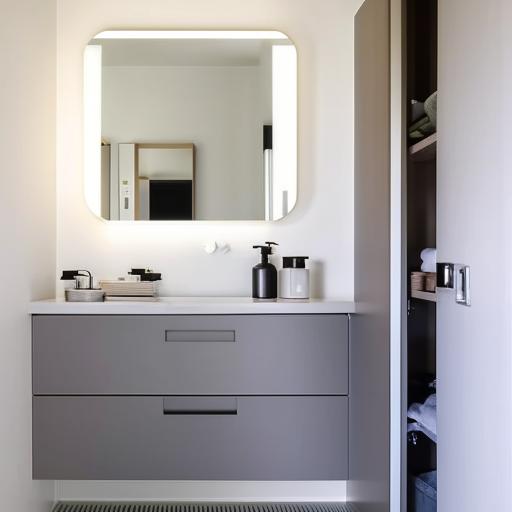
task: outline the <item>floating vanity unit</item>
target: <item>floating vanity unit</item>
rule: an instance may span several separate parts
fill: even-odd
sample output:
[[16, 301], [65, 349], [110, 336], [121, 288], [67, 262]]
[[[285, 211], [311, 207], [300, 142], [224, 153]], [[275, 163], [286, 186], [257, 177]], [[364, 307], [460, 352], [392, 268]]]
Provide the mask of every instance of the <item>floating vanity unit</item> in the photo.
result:
[[35, 479], [196, 480], [342, 480], [348, 479], [349, 323], [355, 304], [332, 301], [282, 302], [260, 303], [247, 299], [170, 299], [152, 303], [68, 303], [48, 300], [31, 304], [33, 337], [33, 474]]

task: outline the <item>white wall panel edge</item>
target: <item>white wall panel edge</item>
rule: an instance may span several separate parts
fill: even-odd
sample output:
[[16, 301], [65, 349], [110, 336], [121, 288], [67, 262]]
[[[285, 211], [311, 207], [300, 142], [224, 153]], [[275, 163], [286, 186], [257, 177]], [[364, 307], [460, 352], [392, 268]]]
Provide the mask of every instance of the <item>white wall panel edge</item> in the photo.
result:
[[390, 274], [391, 278], [390, 283], [390, 512], [399, 512], [404, 504], [402, 490], [402, 385], [402, 339], [403, 305], [405, 274], [403, 267], [403, 235], [405, 227], [403, 222], [404, 182], [404, 124], [405, 120], [404, 101], [404, 86], [403, 67], [404, 63], [403, 46], [404, 28], [402, 0], [390, 0], [390, 160]]

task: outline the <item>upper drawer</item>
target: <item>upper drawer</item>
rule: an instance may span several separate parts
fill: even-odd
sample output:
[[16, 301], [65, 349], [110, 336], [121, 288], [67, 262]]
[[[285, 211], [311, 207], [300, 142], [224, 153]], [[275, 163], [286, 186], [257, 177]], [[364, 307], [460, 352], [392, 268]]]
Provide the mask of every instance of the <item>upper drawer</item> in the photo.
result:
[[348, 394], [348, 316], [339, 315], [134, 316], [49, 316], [33, 316], [33, 394], [109, 394], [113, 395], [132, 394], [222, 395], [309, 394]]

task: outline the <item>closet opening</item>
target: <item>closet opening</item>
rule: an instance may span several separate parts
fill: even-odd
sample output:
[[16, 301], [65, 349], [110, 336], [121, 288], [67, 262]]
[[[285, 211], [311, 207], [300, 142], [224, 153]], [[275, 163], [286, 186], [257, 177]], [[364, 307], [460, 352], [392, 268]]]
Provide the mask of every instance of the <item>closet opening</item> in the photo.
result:
[[436, 160], [437, 138], [437, 0], [406, 0], [406, 79], [407, 101], [407, 160], [406, 171], [407, 191], [406, 234], [407, 242], [406, 263], [408, 280], [407, 295], [407, 333], [404, 350], [407, 362], [405, 398], [407, 413], [404, 431], [406, 436], [406, 470], [407, 502], [404, 508], [408, 512], [431, 512], [436, 510], [437, 489], [436, 358]]

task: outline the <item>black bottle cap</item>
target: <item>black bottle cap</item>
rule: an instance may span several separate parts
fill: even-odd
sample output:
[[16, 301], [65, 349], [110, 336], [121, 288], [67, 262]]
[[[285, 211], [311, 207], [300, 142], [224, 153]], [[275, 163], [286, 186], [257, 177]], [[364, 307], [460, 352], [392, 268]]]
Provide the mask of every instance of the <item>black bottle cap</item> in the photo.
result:
[[130, 275], [135, 275], [140, 277], [140, 280], [145, 282], [149, 281], [153, 282], [154, 281], [160, 281], [161, 279], [161, 273], [157, 273], [144, 269], [136, 268], [132, 268], [130, 272], [127, 273]]
[[128, 273], [131, 275], [142, 275], [146, 273], [147, 271], [146, 269], [136, 268], [132, 268], [130, 272]]
[[305, 260], [310, 258], [306, 256], [294, 256], [292, 257], [283, 257], [283, 268], [305, 268]]

